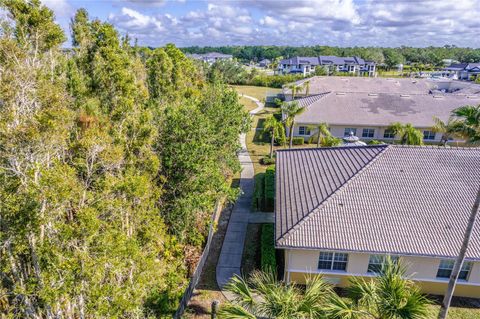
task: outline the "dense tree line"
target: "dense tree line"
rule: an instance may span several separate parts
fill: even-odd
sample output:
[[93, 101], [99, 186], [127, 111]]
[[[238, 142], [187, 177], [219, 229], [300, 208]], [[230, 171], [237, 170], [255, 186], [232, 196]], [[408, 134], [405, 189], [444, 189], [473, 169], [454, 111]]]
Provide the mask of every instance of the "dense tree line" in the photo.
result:
[[316, 46], [295, 47], [289, 46], [231, 46], [209, 47], [188, 47], [182, 48], [182, 51], [188, 53], [196, 53], [219, 52], [226, 54], [231, 54], [237, 59], [243, 62], [256, 61], [266, 58], [272, 60], [280, 57], [287, 58], [297, 56], [312, 56], [325, 55], [348, 56], [359, 56], [365, 59], [374, 61], [380, 64], [385, 63], [387, 66], [392, 67], [400, 63], [411, 63], [428, 64], [437, 66], [441, 65], [443, 59], [451, 59], [463, 62], [480, 62], [480, 49], [463, 48], [452, 45], [446, 45], [442, 47], [431, 47], [419, 48], [403, 46], [395, 48], [369, 47], [337, 47], [316, 45]]
[[220, 82], [210, 83], [198, 67], [173, 45], [147, 52], [130, 45], [128, 37], [121, 39], [112, 25], [90, 18], [85, 10], [79, 10], [71, 22], [73, 50], [65, 54], [60, 47], [66, 38], [62, 30], [54, 21], [53, 12], [36, 0], [3, 0], [0, 5], [9, 14], [2, 22], [0, 32], [0, 270], [1, 277], [0, 310], [2, 318], [136, 318], [163, 315], [173, 310], [205, 237], [211, 211], [217, 198], [236, 195], [229, 187], [228, 177], [240, 169], [235, 155], [239, 148], [237, 135], [247, 129], [248, 117], [239, 104], [237, 94]]

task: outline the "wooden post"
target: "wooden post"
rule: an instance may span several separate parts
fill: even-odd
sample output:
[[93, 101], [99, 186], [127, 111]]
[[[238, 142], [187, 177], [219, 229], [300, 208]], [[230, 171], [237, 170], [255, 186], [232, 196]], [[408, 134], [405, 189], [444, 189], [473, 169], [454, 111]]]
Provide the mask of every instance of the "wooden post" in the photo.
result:
[[214, 300], [211, 305], [211, 319], [215, 319], [217, 318], [217, 314], [219, 302], [216, 300]]

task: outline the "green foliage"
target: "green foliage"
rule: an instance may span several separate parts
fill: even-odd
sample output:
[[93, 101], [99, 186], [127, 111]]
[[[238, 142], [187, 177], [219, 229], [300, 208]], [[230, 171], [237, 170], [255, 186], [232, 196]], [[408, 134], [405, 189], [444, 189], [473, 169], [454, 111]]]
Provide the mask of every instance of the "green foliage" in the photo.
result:
[[384, 144], [384, 142], [376, 140], [371, 140], [366, 144], [371, 145], [379, 145]]
[[263, 165], [270, 165], [275, 164], [275, 157], [265, 156], [260, 159], [260, 163]]
[[393, 131], [395, 135], [400, 137], [401, 144], [412, 145], [423, 145], [423, 136], [422, 132], [412, 126], [410, 123], [404, 124], [398, 122], [390, 124], [389, 129]]
[[329, 135], [331, 136], [326, 135], [328, 136], [322, 136], [320, 140], [320, 145], [323, 147], [334, 147], [339, 146], [342, 144], [342, 140], [333, 136]]
[[373, 318], [426, 318], [429, 314], [429, 305], [432, 303], [420, 292], [420, 288], [411, 279], [405, 279], [405, 268], [399, 263], [395, 263], [388, 257], [378, 277], [368, 280], [357, 277], [352, 277], [348, 291], [349, 295], [353, 302], [345, 301], [336, 296], [332, 297], [332, 302], [327, 311], [329, 318], [358, 318], [367, 315]]
[[275, 194], [275, 165], [271, 165], [266, 169], [265, 176], [265, 183], [264, 181], [265, 187], [264, 193], [265, 199], [265, 211], [273, 211], [273, 206]]
[[73, 54], [61, 54], [60, 45], [64, 38], [61, 28], [53, 22], [53, 13], [35, 1], [1, 1], [2, 7], [12, 18], [2, 26], [0, 49], [2, 107], [0, 113], [0, 214], [2, 222], [1, 242], [5, 244], [0, 259], [3, 282], [1, 316], [16, 313], [18, 317], [45, 317], [132, 318], [169, 315], [176, 307], [187, 280], [187, 267], [191, 268], [189, 252], [198, 253], [202, 247], [211, 210], [218, 197], [235, 195], [227, 181], [240, 167], [236, 155], [239, 148], [238, 135], [248, 129], [249, 118], [239, 103], [237, 94], [222, 84], [209, 85], [194, 64], [171, 44], [151, 54], [131, 47], [127, 36], [122, 41], [112, 25], [96, 20], [91, 22], [85, 10], [79, 10], [72, 20]]
[[227, 290], [231, 292], [235, 297], [233, 303], [228, 303], [219, 310], [219, 319], [230, 318], [276, 318], [280, 319], [303, 318], [308, 319], [325, 318], [325, 308], [333, 293], [331, 286], [325, 282], [322, 276], [318, 276], [307, 278], [304, 288], [294, 283], [286, 283], [278, 281], [274, 272], [260, 272], [256, 271], [248, 280], [235, 276], [227, 286]]
[[403, 63], [407, 61], [413, 64], [419, 64], [437, 66], [441, 66], [441, 59], [453, 59], [458, 61], [471, 63], [480, 61], [480, 49], [476, 48], [464, 48], [451, 45], [446, 45], [442, 47], [409, 47], [403, 46], [395, 48], [369, 47], [337, 47], [316, 45], [314, 46], [303, 46], [299, 47], [285, 46], [232, 46], [210, 47], [190, 47], [182, 48], [183, 52], [194, 53], [221, 52], [227, 54], [231, 54], [237, 59], [244, 62], [257, 61], [266, 58], [274, 61], [273, 66], [277, 66], [279, 58], [288, 58], [296, 56], [314, 56], [325, 55], [348, 56], [359, 56], [367, 60], [372, 60], [379, 64], [384, 63], [389, 67], [393, 67], [399, 63]]
[[238, 135], [246, 130], [248, 117], [239, 103], [236, 93], [222, 85], [216, 85], [208, 89], [200, 100], [193, 100], [181, 105], [166, 106], [163, 128], [166, 136], [159, 141], [159, 147], [161, 151], [161, 160], [163, 164], [162, 174], [168, 178], [169, 183], [165, 185], [165, 191], [162, 197], [165, 201], [166, 205], [162, 213], [172, 231], [183, 240], [193, 245], [199, 245], [203, 240], [203, 234], [206, 229], [208, 218], [218, 196], [226, 194], [233, 198], [234, 194], [225, 178], [225, 174], [231, 175], [240, 169], [236, 156], [236, 152], [239, 148]]
[[455, 133], [466, 139], [469, 143], [476, 143], [480, 142], [480, 105], [476, 106], [464, 106], [456, 109], [451, 112], [453, 117], [451, 125]]
[[261, 267], [262, 271], [272, 272], [276, 272], [276, 260], [274, 242], [274, 228], [273, 224], [263, 224], [261, 232]]
[[293, 137], [293, 142], [292, 140], [293, 145], [302, 145], [306, 142], [305, 141], [303, 137]]

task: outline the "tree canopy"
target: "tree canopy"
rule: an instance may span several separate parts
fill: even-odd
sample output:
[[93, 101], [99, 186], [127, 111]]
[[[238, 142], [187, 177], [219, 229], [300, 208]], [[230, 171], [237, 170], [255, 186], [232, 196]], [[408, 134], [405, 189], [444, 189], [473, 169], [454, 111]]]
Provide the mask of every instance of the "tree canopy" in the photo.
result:
[[249, 118], [240, 105], [236, 93], [221, 82], [213, 84], [207, 81], [201, 70], [172, 44], [149, 53], [130, 45], [128, 37], [122, 38], [111, 24], [89, 18], [87, 11], [80, 9], [71, 21], [73, 52], [66, 52], [60, 48], [66, 37], [54, 20], [53, 12], [36, 0], [7, 0], [0, 2], [7, 15], [1, 26], [0, 49], [0, 207], [2, 294], [0, 313], [24, 318], [83, 317], [110, 317], [133, 318], [165, 315], [174, 310], [191, 271], [201, 250], [215, 202], [222, 197], [234, 198], [236, 192], [229, 188], [229, 177], [240, 169], [235, 155], [239, 148], [238, 135], [247, 129]]

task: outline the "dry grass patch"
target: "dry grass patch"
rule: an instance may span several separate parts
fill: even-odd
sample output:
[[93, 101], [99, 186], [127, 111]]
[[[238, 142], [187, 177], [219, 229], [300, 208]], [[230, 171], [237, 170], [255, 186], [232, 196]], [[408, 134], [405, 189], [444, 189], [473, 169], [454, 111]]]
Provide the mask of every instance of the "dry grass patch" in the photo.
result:
[[265, 87], [254, 86], [250, 86], [232, 85], [232, 86], [240, 95], [243, 94], [251, 96], [256, 98], [262, 101], [264, 100], [267, 94], [280, 93], [281, 89], [277, 88]]

